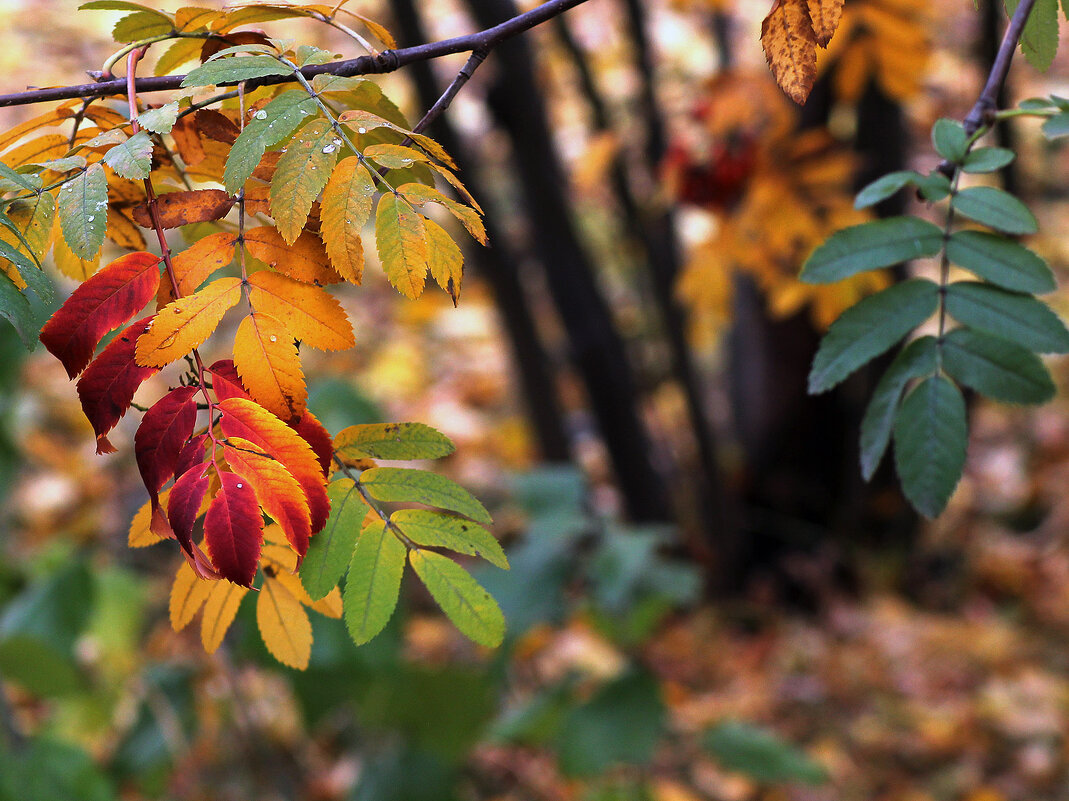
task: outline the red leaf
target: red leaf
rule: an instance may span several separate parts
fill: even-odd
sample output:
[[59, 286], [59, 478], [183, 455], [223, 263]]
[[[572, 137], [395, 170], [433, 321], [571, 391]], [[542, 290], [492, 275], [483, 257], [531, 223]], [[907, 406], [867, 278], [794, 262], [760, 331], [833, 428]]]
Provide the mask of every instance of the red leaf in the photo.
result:
[[177, 459], [174, 471], [174, 475], [176, 479], [195, 465], [203, 462], [205, 455], [205, 451], [204, 446], [207, 439], [207, 434], [202, 434], [189, 440], [182, 448]]
[[212, 388], [218, 400], [222, 401], [231, 398], [251, 399], [241, 382], [235, 366], [233, 360], [219, 360], [208, 368], [212, 375]]
[[198, 464], [185, 471], [176, 481], [170, 490], [167, 500], [167, 514], [176, 539], [193, 566], [194, 560], [192, 533], [204, 496], [211, 481], [206, 472], [206, 465]]
[[159, 490], [173, 473], [183, 446], [192, 434], [196, 422], [197, 410], [193, 397], [198, 389], [189, 385], [173, 389], [147, 411], [135, 435], [135, 454], [141, 476], [150, 494], [154, 508], [158, 501]]
[[147, 252], [134, 252], [118, 258], [85, 281], [52, 316], [42, 329], [40, 339], [47, 349], [62, 362], [70, 378], [79, 374], [90, 361], [97, 345], [105, 333], [121, 325], [144, 306], [156, 292], [160, 279], [159, 257]]
[[224, 413], [220, 425], [223, 432], [227, 437], [238, 437], [248, 440], [284, 465], [301, 486], [308, 502], [313, 532], [321, 530], [326, 523], [330, 507], [323, 476], [318, 458], [308, 443], [278, 418], [253, 401], [234, 397], [219, 402], [218, 407]]
[[157, 372], [156, 368], [139, 366], [134, 359], [134, 349], [137, 337], [146, 330], [152, 316], [137, 321], [128, 327], [106, 346], [100, 354], [86, 369], [77, 383], [77, 390], [84, 413], [92, 425], [97, 437], [97, 454], [115, 451], [106, 436], [128, 409], [139, 386], [148, 378]]
[[212, 562], [222, 577], [236, 584], [248, 587], [252, 585], [261, 551], [263, 522], [257, 497], [250, 483], [242, 476], [232, 473], [220, 473], [222, 487], [211, 503], [205, 518], [205, 536]]
[[306, 410], [304, 414], [296, 424], [290, 424], [293, 429], [311, 446], [317, 457], [325, 477], [329, 475], [330, 468], [333, 456], [333, 442], [331, 436], [322, 424], [311, 412]]
[[311, 530], [309, 509], [300, 486], [284, 465], [267, 455], [255, 452], [255, 445], [238, 437], [229, 437], [230, 445], [224, 445], [225, 458], [231, 468], [249, 480], [264, 511], [281, 526], [289, 542], [302, 560], [307, 551]]

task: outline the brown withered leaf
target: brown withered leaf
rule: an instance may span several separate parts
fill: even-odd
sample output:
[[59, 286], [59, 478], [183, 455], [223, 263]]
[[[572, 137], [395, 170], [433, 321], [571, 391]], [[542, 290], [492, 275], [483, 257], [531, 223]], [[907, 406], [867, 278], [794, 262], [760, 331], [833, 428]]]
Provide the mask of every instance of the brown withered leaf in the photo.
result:
[[816, 37], [817, 44], [822, 47], [827, 47], [839, 24], [841, 18], [844, 0], [807, 0], [811, 23]]
[[263, 32], [249, 31], [241, 31], [221, 36], [214, 36], [205, 40], [201, 50], [201, 62], [207, 61], [214, 54], [232, 46], [250, 44], [261, 44], [270, 46], [270, 40]]
[[[157, 205], [163, 228], [174, 228], [189, 224], [220, 219], [228, 213], [235, 200], [218, 188], [174, 192], [162, 195], [158, 198]], [[133, 208], [133, 218], [138, 225], [148, 228], [152, 227], [152, 220], [146, 202]]]
[[178, 119], [172, 129], [171, 134], [179, 154], [186, 166], [191, 167], [203, 161], [205, 154], [199, 133], [193, 120], [186, 116]]
[[234, 144], [240, 132], [238, 126], [227, 116], [213, 109], [201, 109], [195, 114], [196, 126], [203, 137], [227, 144]]
[[812, 24], [806, 0], [776, 0], [762, 24], [761, 39], [767, 61], [779, 86], [798, 104], [804, 104], [816, 78], [816, 59], [817, 37]]

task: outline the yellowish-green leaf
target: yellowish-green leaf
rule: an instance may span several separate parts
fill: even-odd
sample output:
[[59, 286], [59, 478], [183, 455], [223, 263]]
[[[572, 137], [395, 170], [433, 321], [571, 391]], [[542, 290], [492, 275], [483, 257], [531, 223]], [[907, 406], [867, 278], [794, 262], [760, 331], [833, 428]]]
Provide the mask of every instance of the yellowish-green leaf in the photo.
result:
[[313, 202], [326, 184], [343, 143], [333, 130], [329, 121], [324, 119], [316, 119], [304, 126], [290, 142], [281, 157], [271, 183], [270, 198], [271, 214], [282, 237], [292, 245], [303, 229]]
[[372, 199], [375, 193], [375, 186], [371, 174], [356, 155], [343, 160], [334, 170], [323, 192], [320, 210], [320, 233], [334, 269], [347, 281], [356, 284], [361, 282], [364, 263], [364, 252], [360, 232], [370, 216]]
[[92, 165], [85, 171], [64, 184], [58, 194], [57, 204], [63, 236], [73, 254], [80, 259], [88, 261], [96, 257], [101, 247], [106, 229], [107, 182], [102, 165], [98, 163]]
[[461, 291], [463, 275], [463, 256], [458, 246], [449, 234], [433, 220], [425, 219], [425, 225], [430, 251], [429, 267], [434, 280], [450, 295], [455, 307], [457, 305]]
[[479, 243], [485, 245], [487, 241], [485, 229], [480, 215], [473, 209], [445, 195], [434, 187], [416, 183], [408, 183], [398, 188], [398, 193], [402, 195], [413, 205], [421, 206], [428, 202], [432, 202], [442, 205], [456, 217]]
[[384, 424], [363, 424], [351, 426], [338, 433], [334, 438], [334, 446], [337, 456], [348, 463], [367, 458], [398, 460], [435, 459], [450, 455], [456, 448], [449, 438], [430, 426], [420, 423], [388, 423]]
[[497, 540], [486, 528], [462, 517], [442, 512], [418, 509], [403, 509], [392, 513], [390, 520], [410, 540], [420, 545], [445, 548], [459, 553], [482, 558], [502, 569], [509, 569], [507, 557]]
[[376, 215], [376, 242], [379, 256], [388, 279], [395, 288], [408, 298], [415, 299], [422, 295], [429, 266], [429, 249], [423, 217], [415, 211], [408, 201], [391, 193], [381, 196]]
[[410, 564], [436, 602], [458, 629], [475, 642], [490, 647], [501, 645], [505, 631], [505, 619], [495, 600], [461, 567], [446, 556], [414, 548], [409, 554]]
[[492, 522], [490, 515], [482, 504], [465, 489], [446, 477], [432, 472], [407, 468], [376, 467], [361, 472], [360, 483], [374, 499], [389, 502], [417, 502], [457, 512], [487, 525]]
[[353, 551], [343, 598], [345, 624], [356, 645], [367, 643], [384, 628], [392, 615], [398, 599], [406, 552], [405, 545], [380, 521], [363, 529]]

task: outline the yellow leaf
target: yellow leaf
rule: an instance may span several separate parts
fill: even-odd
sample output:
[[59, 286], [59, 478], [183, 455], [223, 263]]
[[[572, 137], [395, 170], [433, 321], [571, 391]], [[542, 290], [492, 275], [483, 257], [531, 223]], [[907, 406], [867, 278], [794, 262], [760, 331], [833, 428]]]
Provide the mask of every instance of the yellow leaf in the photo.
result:
[[307, 391], [298, 353], [293, 337], [282, 323], [264, 312], [254, 312], [242, 320], [236, 334], [234, 346], [234, 362], [243, 384], [256, 401], [283, 420], [299, 418], [304, 411], [307, 397]]
[[[172, 264], [179, 286], [179, 295], [184, 297], [193, 294], [207, 278], [217, 270], [230, 264], [233, 259], [236, 245], [236, 235], [228, 232], [207, 235], [173, 257]], [[175, 298], [168, 281], [161, 281], [160, 289], [157, 300], [159, 306], [164, 306]]]
[[187, 562], [183, 561], [180, 565], [172, 586], [169, 602], [169, 614], [172, 627], [175, 631], [179, 631], [189, 624], [195, 615], [204, 604], [217, 583], [201, 579], [196, 574]]
[[475, 210], [443, 194], [437, 188], [415, 183], [408, 183], [398, 188], [398, 192], [402, 195], [412, 204], [421, 206], [428, 202], [433, 202], [442, 205], [452, 213], [478, 242], [483, 245], [487, 244], [486, 232], [480, 216]]
[[146, 242], [139, 228], [134, 222], [128, 211], [121, 211], [109, 205], [107, 209], [106, 237], [120, 247], [131, 250], [144, 250]]
[[429, 251], [423, 217], [415, 211], [409, 202], [395, 194], [386, 194], [380, 198], [376, 215], [376, 244], [383, 268], [391, 284], [409, 299], [417, 299], [423, 292], [428, 266]]
[[368, 169], [362, 165], [358, 157], [353, 156], [343, 160], [335, 169], [323, 192], [320, 213], [320, 233], [334, 269], [347, 281], [358, 285], [361, 281], [364, 263], [364, 252], [360, 233], [370, 216], [372, 199], [376, 191], [374, 182]]
[[2, 161], [10, 167], [17, 167], [24, 164], [40, 162], [58, 158], [66, 154], [70, 148], [68, 136], [56, 134], [45, 134], [29, 141], [3, 154]]
[[[16, 126], [0, 134], [0, 150], [5, 149], [19, 140], [32, 131], [45, 127], [54, 127], [73, 116], [74, 112], [70, 107], [62, 106], [42, 114]], [[14, 166], [6, 154], [2, 160], [10, 166]]]
[[262, 311], [276, 318], [289, 330], [290, 334], [309, 346], [324, 350], [341, 350], [352, 346], [355, 342], [351, 324], [337, 300], [320, 288], [296, 281], [288, 277], [262, 270], [249, 277], [249, 296], [252, 307], [258, 312]]
[[162, 309], [154, 318], [148, 331], [139, 337], [135, 351], [136, 362], [141, 366], [164, 367], [202, 344], [213, 332], [227, 310], [237, 304], [241, 296], [241, 280], [235, 277], [218, 279], [197, 293], [177, 300]]
[[762, 24], [761, 39], [767, 61], [780, 87], [798, 104], [804, 103], [816, 78], [816, 51], [817, 41], [805, 0], [776, 0]]
[[460, 295], [463, 274], [463, 256], [459, 248], [448, 233], [433, 220], [427, 219], [424, 221], [430, 253], [429, 265], [431, 273], [435, 280], [450, 295], [455, 307]]
[[270, 199], [271, 214], [282, 237], [286, 242], [293, 243], [303, 229], [313, 202], [326, 184], [343, 142], [332, 128], [330, 120], [316, 119], [306, 125], [296, 134], [282, 154], [271, 182]]
[[283, 664], [301, 670], [306, 669], [310, 657], [312, 642], [312, 629], [307, 614], [293, 594], [274, 577], [265, 572], [264, 582], [257, 601], [257, 622], [264, 642], [270, 652]]
[[[212, 23], [220, 19], [224, 16], [223, 12], [216, 10], [192, 6], [187, 6], [176, 9], [174, 17], [176, 31], [189, 31], [208, 27]], [[194, 39], [193, 41], [201, 41]]]
[[241, 602], [249, 588], [226, 581], [212, 582], [207, 600], [204, 605], [201, 633], [202, 642], [206, 651], [211, 654], [218, 648], [235, 617]]
[[817, 44], [822, 47], [826, 47], [834, 34], [841, 18], [844, 0], [807, 0], [810, 17]]
[[295, 280], [318, 285], [337, 283], [342, 279], [332, 268], [322, 241], [310, 232], [303, 232], [288, 244], [277, 230], [268, 225], [251, 229], [245, 233], [245, 243], [249, 254]]
[[[131, 523], [128, 536], [128, 546], [132, 548], [149, 547], [168, 538], [159, 536], [151, 529], [152, 513], [152, 502], [147, 500], [135, 515]], [[166, 507], [169, 488], [159, 494], [159, 503]]]
[[[53, 234], [53, 260], [56, 267], [61, 273], [77, 281], [85, 281], [96, 272], [99, 267], [100, 257], [100, 250], [91, 260], [82, 260], [71, 251], [63, 236]], [[59, 226], [58, 216], [55, 225]]]

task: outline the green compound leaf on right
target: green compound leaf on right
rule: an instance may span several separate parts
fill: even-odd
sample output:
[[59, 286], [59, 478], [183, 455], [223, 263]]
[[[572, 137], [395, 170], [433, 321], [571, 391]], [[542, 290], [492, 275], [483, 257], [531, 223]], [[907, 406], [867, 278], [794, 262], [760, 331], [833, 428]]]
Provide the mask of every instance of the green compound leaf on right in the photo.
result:
[[98, 163], [92, 165], [84, 172], [64, 184], [58, 192], [57, 205], [63, 237], [71, 251], [82, 260], [92, 260], [101, 248], [106, 231], [107, 205], [107, 182], [103, 167]]
[[103, 160], [121, 177], [131, 180], [142, 180], [148, 177], [151, 171], [151, 162], [153, 147], [153, 143], [147, 132], [140, 131], [131, 137], [113, 147], [105, 153]]
[[896, 415], [894, 430], [895, 463], [904, 494], [913, 506], [926, 517], [934, 518], [942, 512], [961, 477], [965, 461], [968, 435], [965, 404], [960, 391], [950, 380], [942, 376], [933, 376], [924, 380], [907, 395]]
[[823, 244], [816, 248], [804, 264], [800, 277], [804, 282], [817, 284], [836, 282], [866, 271], [937, 254], [942, 246], [943, 231], [932, 223], [913, 217], [903, 216], [880, 220], [849, 227], [836, 232]]
[[890, 197], [908, 185], [914, 185], [924, 177], [914, 171], [897, 171], [882, 176], [868, 184], [857, 194], [854, 205], [856, 209], [864, 209], [877, 204]]
[[860, 456], [862, 475], [866, 481], [870, 480], [880, 463], [890, 441], [896, 412], [903, 392], [910, 380], [935, 373], [937, 368], [937, 339], [932, 336], [925, 336], [910, 342], [896, 357], [879, 381], [867, 407], [861, 424], [860, 437]]
[[354, 425], [343, 429], [334, 437], [334, 447], [341, 459], [348, 461], [365, 458], [398, 460], [435, 459], [450, 455], [456, 449], [451, 440], [439, 431], [425, 424], [410, 422]]
[[292, 90], [282, 93], [252, 115], [245, 127], [235, 141], [228, 156], [224, 169], [223, 182], [228, 194], [235, 195], [242, 189], [268, 148], [286, 139], [304, 120], [317, 112], [316, 100], [303, 91]]
[[[1057, 13], [1058, 0], [1037, 0], [1029, 14], [1020, 39], [1020, 48], [1027, 61], [1036, 69], [1042, 72], [1048, 71], [1053, 62], [1059, 45], [1059, 29]], [[1012, 16], [1019, 4], [1019, 0], [1005, 0], [1007, 14]]]
[[1019, 404], [1041, 404], [1053, 399], [1056, 391], [1051, 375], [1038, 356], [1023, 348], [1005, 340], [965, 328], [959, 328], [949, 333], [943, 341], [943, 366], [947, 373], [958, 382], [998, 401]]
[[1069, 332], [1059, 317], [1045, 304], [1029, 295], [1014, 293], [980, 282], [955, 282], [946, 287], [946, 309], [951, 316], [962, 324], [1015, 343], [1037, 353], [1069, 353]]
[[1038, 230], [1037, 221], [1029, 209], [1017, 198], [1005, 191], [994, 187], [978, 186], [959, 191], [954, 197], [952, 203], [954, 210], [975, 221], [1004, 233], [1016, 235], [1033, 234]]
[[981, 147], [973, 150], [966, 156], [962, 164], [963, 171], [967, 173], [988, 173], [996, 171], [1012, 163], [1016, 156], [1013, 150], [999, 147]]
[[972, 272], [978, 276], [1005, 289], [1032, 294], [1052, 292], [1057, 286], [1053, 272], [1042, 258], [1018, 243], [996, 234], [981, 231], [963, 230], [953, 234], [947, 242], [947, 256], [951, 262]]
[[869, 296], [844, 312], [828, 330], [815, 357], [809, 377], [808, 391], [813, 395], [829, 390], [872, 359], [887, 351], [912, 330], [929, 318], [937, 310], [939, 289], [935, 283], [925, 279], [911, 279]]
[[374, 499], [387, 502], [416, 502], [456, 512], [488, 526], [493, 521], [484, 506], [464, 488], [444, 476], [435, 473], [409, 468], [376, 467], [363, 471], [360, 476], [360, 483]]
[[355, 644], [363, 645], [383, 630], [392, 615], [398, 600], [406, 553], [406, 547], [382, 521], [376, 521], [362, 531], [353, 551], [343, 597], [343, 613], [346, 626]]
[[413, 548], [409, 553], [410, 564], [431, 595], [446, 615], [461, 632], [478, 644], [495, 648], [502, 643], [505, 631], [505, 619], [497, 603], [481, 585], [465, 570], [446, 556]]
[[350, 478], [333, 481], [328, 487], [328, 496], [330, 503], [330, 516], [325, 527], [312, 538], [299, 572], [303, 586], [313, 600], [318, 600], [326, 596], [336, 586], [348, 567], [368, 508], [354, 482]]
[[393, 513], [390, 520], [407, 538], [418, 545], [443, 548], [467, 555], [479, 557], [502, 569], [509, 569], [508, 560], [499, 543], [487, 529], [465, 518], [443, 512], [415, 509], [403, 509]]
[[1069, 135], [1069, 112], [1063, 112], [1046, 120], [1041, 127], [1041, 131], [1046, 138], [1051, 140], [1057, 138]]

